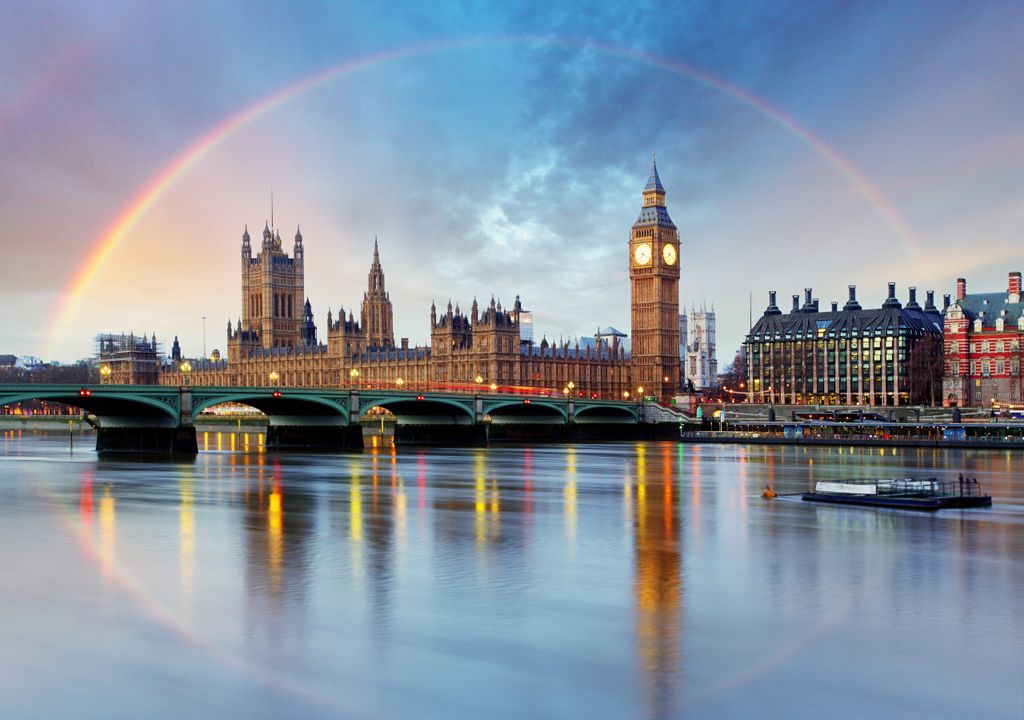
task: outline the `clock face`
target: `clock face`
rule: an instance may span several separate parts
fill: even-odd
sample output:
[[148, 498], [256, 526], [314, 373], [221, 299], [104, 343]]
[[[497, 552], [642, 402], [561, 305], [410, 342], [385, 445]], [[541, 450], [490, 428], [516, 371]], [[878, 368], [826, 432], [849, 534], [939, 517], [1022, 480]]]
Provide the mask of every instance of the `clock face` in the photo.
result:
[[675, 247], [671, 244], [666, 244], [663, 250], [663, 258], [666, 265], [673, 266], [677, 259], [677, 253]]
[[651, 245], [647, 243], [639, 243], [634, 250], [634, 260], [637, 265], [646, 265], [650, 264], [652, 257]]

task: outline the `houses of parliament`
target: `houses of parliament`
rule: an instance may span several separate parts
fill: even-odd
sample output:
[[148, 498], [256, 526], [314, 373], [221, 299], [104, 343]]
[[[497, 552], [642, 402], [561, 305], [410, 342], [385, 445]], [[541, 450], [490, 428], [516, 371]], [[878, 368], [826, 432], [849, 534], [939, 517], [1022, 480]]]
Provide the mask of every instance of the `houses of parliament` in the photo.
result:
[[[227, 326], [227, 359], [164, 363], [148, 381], [167, 385], [385, 388], [432, 391], [562, 392], [571, 386], [574, 396], [615, 398], [634, 397], [639, 393], [666, 401], [679, 389], [679, 235], [667, 212], [664, 190], [653, 157], [650, 176], [644, 189], [642, 207], [629, 236], [628, 257], [631, 292], [632, 349], [629, 354], [616, 338], [598, 338], [583, 345], [522, 339], [520, 331], [521, 300], [507, 307], [492, 299], [482, 306], [474, 299], [467, 313], [457, 306], [430, 307], [430, 346], [411, 346], [406, 338], [394, 339], [392, 304], [376, 239], [364, 294], [358, 312], [341, 310], [326, 317], [326, 343], [318, 333], [311, 306], [304, 293], [305, 248], [301, 231], [295, 233], [291, 256], [285, 250], [280, 233], [265, 225], [258, 249], [245, 229], [240, 250], [241, 316]], [[106, 382], [139, 382], [114, 357], [104, 358], [112, 366]], [[181, 360], [176, 341], [171, 359]]]

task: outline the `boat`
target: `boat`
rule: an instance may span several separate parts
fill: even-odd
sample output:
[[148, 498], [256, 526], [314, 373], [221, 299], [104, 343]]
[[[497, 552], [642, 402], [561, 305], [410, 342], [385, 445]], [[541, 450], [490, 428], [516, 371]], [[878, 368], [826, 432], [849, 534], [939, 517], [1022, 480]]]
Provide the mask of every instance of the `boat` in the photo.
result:
[[808, 501], [929, 511], [950, 508], [990, 507], [992, 503], [992, 497], [983, 494], [976, 480], [964, 479], [949, 481], [933, 477], [924, 479], [907, 478], [901, 479], [856, 479], [837, 481], [818, 481], [814, 491], [802, 494], [802, 499]]

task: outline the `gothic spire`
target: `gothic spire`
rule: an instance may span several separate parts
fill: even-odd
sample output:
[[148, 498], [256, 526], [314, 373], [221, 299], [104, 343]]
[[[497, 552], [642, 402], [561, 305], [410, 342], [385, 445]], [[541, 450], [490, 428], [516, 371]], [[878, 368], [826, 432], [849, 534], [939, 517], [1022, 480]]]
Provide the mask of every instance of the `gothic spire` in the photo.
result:
[[661, 182], [657, 169], [655, 155], [656, 154], [652, 153], [650, 177], [644, 189], [646, 191], [653, 191], [664, 194], [665, 190]]

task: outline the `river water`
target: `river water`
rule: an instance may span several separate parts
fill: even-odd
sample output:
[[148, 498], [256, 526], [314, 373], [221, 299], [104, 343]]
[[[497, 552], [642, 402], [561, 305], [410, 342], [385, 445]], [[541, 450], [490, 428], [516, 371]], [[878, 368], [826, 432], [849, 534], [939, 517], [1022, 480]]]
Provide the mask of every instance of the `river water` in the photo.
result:
[[[370, 451], [360, 455], [266, 454], [253, 442], [248, 452], [210, 451], [187, 463], [98, 460], [85, 437], [69, 452], [66, 436], [4, 432], [0, 460], [0, 718], [547, 718], [1015, 718], [1024, 717], [1024, 457], [1004, 452], [704, 445], [661, 443]], [[824, 478], [954, 474], [963, 469], [996, 498], [993, 509], [923, 513], [814, 505], [789, 496], [766, 502], [758, 496], [765, 485], [793, 494]]]

